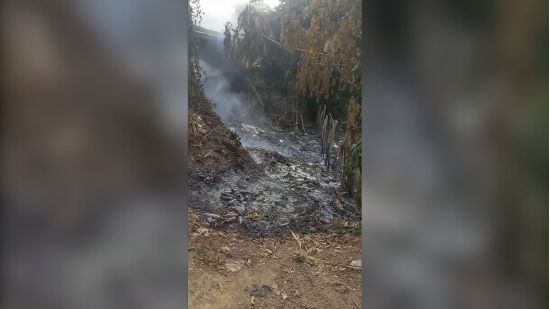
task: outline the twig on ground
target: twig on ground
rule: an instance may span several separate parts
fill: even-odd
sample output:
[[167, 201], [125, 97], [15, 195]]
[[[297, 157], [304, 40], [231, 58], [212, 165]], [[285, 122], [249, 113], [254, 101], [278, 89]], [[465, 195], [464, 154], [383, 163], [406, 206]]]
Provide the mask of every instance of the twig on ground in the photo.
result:
[[202, 143], [206, 137], [210, 135], [213, 131], [210, 132], [204, 135], [200, 142], [198, 143], [200, 144], [195, 144], [192, 146], [198, 147], [202, 147]]
[[302, 247], [302, 244], [298, 236], [291, 230], [290, 231], [293, 237], [298, 243], [299, 248], [301, 251]]
[[216, 214], [206, 213], [205, 212], [205, 216], [216, 219], [219, 219], [223, 217], [221, 216]]

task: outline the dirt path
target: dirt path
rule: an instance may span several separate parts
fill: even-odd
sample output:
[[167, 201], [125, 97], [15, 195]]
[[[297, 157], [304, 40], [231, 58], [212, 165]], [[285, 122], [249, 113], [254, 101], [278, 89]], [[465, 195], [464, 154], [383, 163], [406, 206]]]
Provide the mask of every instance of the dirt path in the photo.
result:
[[356, 261], [361, 259], [360, 238], [349, 234], [321, 233], [281, 237], [251, 238], [236, 232], [218, 231], [202, 226], [198, 216], [191, 214], [189, 254], [189, 307], [210, 309], [221, 308], [361, 308], [361, 270]]

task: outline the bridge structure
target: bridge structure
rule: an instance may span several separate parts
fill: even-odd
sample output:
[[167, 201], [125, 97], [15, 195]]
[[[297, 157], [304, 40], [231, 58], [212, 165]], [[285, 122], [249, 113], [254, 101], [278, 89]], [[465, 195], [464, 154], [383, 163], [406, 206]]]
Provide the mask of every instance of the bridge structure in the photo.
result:
[[233, 78], [241, 73], [238, 67], [229, 59], [225, 56], [223, 40], [224, 40], [224, 35], [220, 32], [198, 26], [193, 28], [194, 35], [198, 38], [199, 52], [199, 59], [201, 67], [206, 71], [208, 79], [212, 80], [218, 78], [231, 76]]
[[195, 26], [193, 30], [194, 33], [200, 38], [210, 40], [222, 40], [222, 42], [224, 38], [224, 34], [220, 32], [210, 29], [198, 26]]

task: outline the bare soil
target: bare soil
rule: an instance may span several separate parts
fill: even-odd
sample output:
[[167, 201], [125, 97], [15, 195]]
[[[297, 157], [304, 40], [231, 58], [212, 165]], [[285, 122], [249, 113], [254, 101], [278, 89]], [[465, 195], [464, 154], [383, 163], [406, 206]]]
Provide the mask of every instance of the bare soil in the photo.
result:
[[361, 266], [354, 266], [361, 257], [360, 237], [347, 233], [328, 233], [296, 234], [283, 237], [251, 238], [235, 231], [222, 231], [212, 229], [201, 224], [198, 216], [189, 214], [189, 307], [209, 309], [224, 308], [361, 308]]

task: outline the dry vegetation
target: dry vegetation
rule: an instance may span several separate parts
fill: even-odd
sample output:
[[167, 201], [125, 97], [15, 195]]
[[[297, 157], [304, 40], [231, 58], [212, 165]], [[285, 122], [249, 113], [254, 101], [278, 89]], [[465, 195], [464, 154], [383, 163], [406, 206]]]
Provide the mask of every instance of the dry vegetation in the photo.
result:
[[188, 120], [188, 149], [189, 167], [191, 171], [208, 172], [214, 172], [234, 169], [240, 169], [254, 166], [253, 160], [240, 143], [239, 137], [224, 126], [219, 116], [213, 111], [211, 103], [208, 101], [196, 80], [190, 80]]
[[268, 50], [273, 43], [291, 53], [297, 54], [298, 58], [295, 86], [298, 93], [309, 97], [330, 99], [331, 91], [340, 90], [355, 91], [360, 88], [360, 78], [361, 2], [354, 0], [335, 1], [329, 0], [319, 0], [299, 1], [286, 1], [273, 11], [268, 11], [258, 2], [252, 1], [241, 14], [234, 30], [231, 24], [226, 25], [225, 34], [225, 42], [226, 54], [234, 59], [243, 67], [261, 66], [263, 61], [269, 57]]

